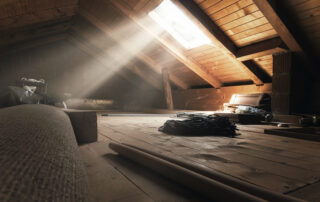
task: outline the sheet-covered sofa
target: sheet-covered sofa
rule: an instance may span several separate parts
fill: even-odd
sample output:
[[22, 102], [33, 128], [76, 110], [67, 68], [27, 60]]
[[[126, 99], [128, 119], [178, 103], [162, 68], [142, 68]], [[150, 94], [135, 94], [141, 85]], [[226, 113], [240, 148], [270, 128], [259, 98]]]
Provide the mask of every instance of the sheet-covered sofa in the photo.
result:
[[0, 201], [72, 201], [88, 201], [87, 181], [83, 163], [82, 162], [75, 136], [69, 117], [64, 112], [57, 108], [44, 105], [22, 105], [6, 108], [0, 110]]

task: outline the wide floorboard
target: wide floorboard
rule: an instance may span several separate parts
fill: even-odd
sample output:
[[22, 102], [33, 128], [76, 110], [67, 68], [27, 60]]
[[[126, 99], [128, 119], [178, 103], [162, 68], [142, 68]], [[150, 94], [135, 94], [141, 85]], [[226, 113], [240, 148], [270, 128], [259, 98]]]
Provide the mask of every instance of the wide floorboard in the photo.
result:
[[[273, 191], [290, 194], [297, 196], [297, 190], [303, 190], [309, 185], [316, 185], [320, 178], [320, 142], [315, 142], [271, 135], [263, 134], [263, 128], [271, 126], [238, 126], [240, 135], [234, 138], [209, 136], [197, 137], [168, 135], [158, 131], [158, 128], [167, 120], [172, 118], [170, 116], [158, 115], [132, 115], [110, 116], [104, 116], [98, 115], [98, 141], [105, 146], [100, 146], [106, 152], [105, 145], [111, 141], [130, 144], [150, 150], [154, 151], [195, 164], [200, 164], [209, 168], [220, 172], [268, 189]], [[90, 150], [89, 145], [81, 147], [82, 150]], [[145, 196], [137, 191], [134, 196], [139, 197]]]

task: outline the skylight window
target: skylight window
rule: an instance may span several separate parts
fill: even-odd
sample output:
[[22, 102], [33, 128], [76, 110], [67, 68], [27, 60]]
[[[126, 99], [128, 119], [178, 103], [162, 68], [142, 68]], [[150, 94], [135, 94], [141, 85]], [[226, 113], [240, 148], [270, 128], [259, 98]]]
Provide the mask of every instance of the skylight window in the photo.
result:
[[148, 14], [149, 16], [159, 24], [166, 30], [181, 44], [187, 49], [198, 47], [202, 45], [209, 44], [211, 43], [211, 41], [206, 34], [202, 32], [198, 26], [177, 6], [169, 0], [164, 0], [161, 4]]

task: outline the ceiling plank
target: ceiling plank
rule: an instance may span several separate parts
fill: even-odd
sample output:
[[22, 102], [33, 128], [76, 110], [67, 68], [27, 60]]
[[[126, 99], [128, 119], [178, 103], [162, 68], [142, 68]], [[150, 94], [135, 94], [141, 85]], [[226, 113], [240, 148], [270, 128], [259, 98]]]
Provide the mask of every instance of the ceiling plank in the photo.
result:
[[175, 2], [179, 5], [183, 5], [178, 7], [184, 9], [189, 16], [190, 17], [202, 24], [205, 32], [215, 37], [214, 42], [219, 42], [216, 44], [220, 46], [218, 47], [224, 47], [229, 51], [234, 54], [237, 50], [237, 47], [233, 42], [220, 28], [217, 24], [213, 22], [209, 16], [194, 2], [189, 0], [175, 0]]
[[245, 61], [268, 55], [271, 55], [275, 53], [288, 51], [280, 37], [275, 37], [277, 38], [270, 39], [260, 42], [246, 46], [239, 48], [235, 55], [239, 61]]
[[[150, 57], [140, 51], [137, 54], [133, 47], [127, 46], [124, 41], [119, 35], [112, 32], [112, 29], [96, 17], [92, 15], [88, 12], [83, 9], [79, 9], [79, 14], [91, 23], [102, 31], [108, 36], [121, 45], [126, 53], [138, 58], [148, 66], [154, 71], [161, 75], [161, 69], [163, 68], [160, 64], [156, 64]], [[174, 76], [171, 76], [170, 79], [179, 87], [183, 89], [187, 89], [189, 86], [184, 82], [180, 79]]]
[[122, 5], [119, 1], [113, 0], [110, 1], [126, 15], [135, 22], [148, 33], [152, 35], [155, 39], [159, 41], [162, 46], [166, 50], [178, 60], [187, 67], [198, 75], [203, 79], [216, 88], [220, 88], [222, 85], [222, 83], [205, 69], [203, 66], [198, 63], [192, 58], [186, 56], [182, 51], [175, 47], [175, 45], [171, 43], [168, 39], [161, 37], [151, 29], [149, 28], [153, 26], [148, 24], [143, 20], [137, 17], [135, 13], [127, 8], [126, 6]]
[[180, 8], [184, 9], [187, 14], [199, 25], [204, 32], [206, 32], [213, 42], [223, 53], [227, 58], [229, 58], [232, 63], [239, 68], [242, 72], [246, 73], [251, 80], [257, 85], [262, 85], [263, 81], [248, 68], [245, 64], [240, 61], [238, 61], [235, 55], [237, 51], [237, 47], [232, 41], [212, 20], [199, 6], [198, 4], [193, 1], [187, 0], [174, 0], [179, 4], [181, 4]]
[[291, 51], [295, 52], [302, 53], [303, 51], [301, 47], [293, 35], [285, 24], [273, 8], [269, 0], [253, 0], [253, 1], [257, 6], [261, 12], [262, 12], [269, 22], [277, 32], [283, 41], [284, 41]]

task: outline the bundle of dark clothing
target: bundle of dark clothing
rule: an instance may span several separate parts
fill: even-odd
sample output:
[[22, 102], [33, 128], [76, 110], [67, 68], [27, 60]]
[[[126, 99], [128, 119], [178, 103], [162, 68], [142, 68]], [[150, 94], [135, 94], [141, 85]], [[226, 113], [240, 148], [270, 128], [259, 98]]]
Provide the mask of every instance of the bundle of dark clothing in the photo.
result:
[[159, 131], [166, 133], [180, 135], [205, 136], [221, 136], [234, 137], [236, 134], [236, 127], [234, 123], [230, 122], [228, 118], [215, 115], [193, 115], [184, 120], [169, 120], [164, 123], [164, 125], [159, 128]]

